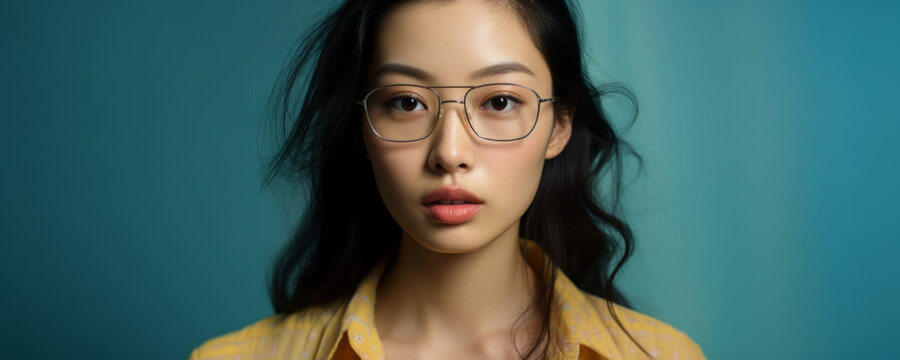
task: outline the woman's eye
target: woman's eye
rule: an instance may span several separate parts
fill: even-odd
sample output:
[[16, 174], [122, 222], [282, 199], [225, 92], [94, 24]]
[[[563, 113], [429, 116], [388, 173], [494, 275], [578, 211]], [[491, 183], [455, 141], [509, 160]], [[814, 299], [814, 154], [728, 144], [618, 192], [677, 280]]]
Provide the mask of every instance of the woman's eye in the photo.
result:
[[390, 103], [390, 107], [394, 110], [404, 112], [410, 112], [424, 109], [424, 105], [418, 100], [412, 97], [406, 96], [393, 98]]
[[514, 97], [504, 95], [505, 96], [496, 96], [489, 99], [484, 103], [484, 106], [487, 110], [500, 112], [509, 110], [519, 102]]

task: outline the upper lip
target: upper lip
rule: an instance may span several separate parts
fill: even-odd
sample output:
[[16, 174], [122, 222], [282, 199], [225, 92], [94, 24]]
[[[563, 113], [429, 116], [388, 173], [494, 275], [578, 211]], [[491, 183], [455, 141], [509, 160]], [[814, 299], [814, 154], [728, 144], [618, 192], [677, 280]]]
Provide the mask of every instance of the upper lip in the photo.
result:
[[463, 188], [458, 186], [450, 186], [444, 185], [439, 187], [423, 198], [422, 203], [426, 205], [443, 200], [463, 200], [470, 203], [481, 204], [483, 201]]

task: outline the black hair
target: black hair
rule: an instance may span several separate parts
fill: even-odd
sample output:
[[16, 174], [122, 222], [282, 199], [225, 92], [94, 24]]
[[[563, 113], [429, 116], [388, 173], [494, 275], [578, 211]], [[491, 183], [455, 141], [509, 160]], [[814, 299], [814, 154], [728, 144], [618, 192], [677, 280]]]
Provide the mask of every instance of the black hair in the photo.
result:
[[[383, 257], [398, 249], [402, 231], [381, 202], [370, 165], [364, 155], [360, 122], [362, 109], [355, 102], [365, 93], [366, 72], [379, 24], [392, 9], [411, 0], [349, 0], [338, 6], [303, 38], [270, 97], [270, 113], [281, 129], [280, 148], [267, 164], [264, 187], [282, 178], [301, 186], [306, 197], [306, 209], [288, 244], [280, 252], [270, 272], [269, 295], [276, 314], [286, 314], [349, 299], [364, 275]], [[635, 248], [632, 230], [619, 214], [624, 155], [631, 154], [641, 163], [640, 157], [617, 135], [604, 110], [602, 99], [611, 94], [621, 95], [632, 104], [637, 117], [637, 103], [633, 92], [615, 83], [597, 86], [590, 80], [583, 63], [580, 39], [572, 4], [564, 0], [507, 0], [526, 26], [552, 72], [553, 94], [559, 98], [555, 111], [573, 111], [571, 137], [561, 154], [546, 161], [536, 196], [521, 220], [520, 235], [537, 243], [547, 255], [541, 274], [541, 287], [530, 310], [538, 311], [542, 329], [522, 358], [541, 355], [541, 345], [549, 340], [556, 267], [561, 270], [583, 291], [605, 298], [609, 309], [618, 325], [625, 330], [615, 313], [613, 303], [628, 307], [628, 300], [613, 281]], [[607, 192], [599, 193], [602, 184]]]

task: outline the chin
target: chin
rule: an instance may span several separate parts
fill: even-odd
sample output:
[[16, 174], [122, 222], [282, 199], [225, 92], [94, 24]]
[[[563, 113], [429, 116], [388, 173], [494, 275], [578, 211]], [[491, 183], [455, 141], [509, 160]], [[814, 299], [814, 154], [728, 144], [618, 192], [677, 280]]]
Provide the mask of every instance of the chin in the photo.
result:
[[[509, 226], [505, 229], [497, 228], [488, 228], [469, 223], [471, 224], [451, 225], [431, 224], [422, 229], [418, 229], [418, 231], [406, 232], [406, 236], [413, 240], [421, 246], [433, 252], [445, 254], [463, 254], [476, 251], [490, 244], [499, 238], [511, 228]], [[515, 226], [519, 225], [516, 221]]]
[[420, 246], [432, 252], [444, 254], [462, 254], [474, 251], [488, 244], [492, 240], [478, 236], [472, 232], [461, 229], [439, 229], [429, 229], [422, 231], [405, 232], [405, 237], [412, 240]]

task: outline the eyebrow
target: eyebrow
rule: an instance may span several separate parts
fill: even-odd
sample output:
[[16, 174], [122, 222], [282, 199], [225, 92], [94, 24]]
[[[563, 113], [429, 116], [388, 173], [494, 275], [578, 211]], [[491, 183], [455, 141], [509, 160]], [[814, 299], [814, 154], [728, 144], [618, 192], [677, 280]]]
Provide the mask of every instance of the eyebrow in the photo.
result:
[[[375, 72], [375, 77], [390, 73], [408, 76], [424, 82], [432, 82], [433, 78], [429, 73], [422, 69], [414, 66], [395, 63], [387, 63], [378, 67]], [[534, 72], [524, 65], [518, 62], [511, 61], [497, 64], [486, 67], [472, 73], [471, 78], [476, 79], [492, 76], [516, 72], [522, 73], [535, 76]]]
[[507, 62], [489, 66], [475, 72], [470, 76], [473, 78], [478, 79], [490, 76], [498, 75], [515, 72], [524, 73], [533, 76], [535, 75], [529, 68], [522, 64], [517, 62]]
[[433, 79], [431, 75], [422, 69], [414, 66], [394, 63], [382, 64], [377, 68], [374, 75], [377, 77], [390, 73], [409, 76], [425, 82], [431, 82]]

